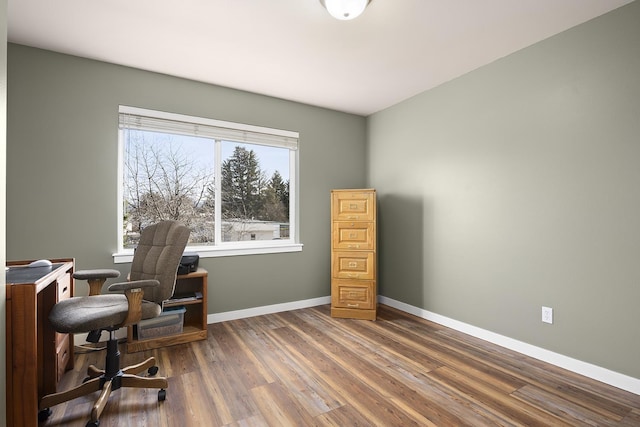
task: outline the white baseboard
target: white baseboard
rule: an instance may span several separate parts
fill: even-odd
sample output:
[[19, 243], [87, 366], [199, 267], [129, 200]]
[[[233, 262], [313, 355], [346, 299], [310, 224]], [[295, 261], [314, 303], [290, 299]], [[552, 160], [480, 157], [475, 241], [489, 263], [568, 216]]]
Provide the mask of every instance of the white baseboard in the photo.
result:
[[[380, 295], [377, 300], [381, 303], [408, 313], [484, 340], [534, 358], [615, 387], [640, 395], [640, 379], [629, 376], [535, 346], [486, 330], [395, 300]], [[330, 296], [318, 298], [240, 310], [213, 314], [208, 314], [207, 320], [209, 324], [261, 315], [317, 306], [330, 303]]]
[[417, 316], [506, 348], [579, 374], [627, 391], [640, 395], [640, 379], [629, 376], [578, 360], [489, 331], [406, 304], [380, 295], [377, 300], [383, 304]]
[[206, 317], [209, 324], [238, 319], [293, 310], [298, 309], [307, 308], [330, 303], [330, 296], [311, 299], [278, 304], [220, 313], [210, 314]]

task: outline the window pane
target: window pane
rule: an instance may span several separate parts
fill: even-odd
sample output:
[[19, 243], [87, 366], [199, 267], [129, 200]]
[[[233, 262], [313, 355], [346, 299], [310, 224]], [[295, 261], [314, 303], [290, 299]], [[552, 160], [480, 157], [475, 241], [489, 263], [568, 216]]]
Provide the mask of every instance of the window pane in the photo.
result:
[[141, 229], [150, 224], [167, 219], [179, 220], [191, 229], [190, 245], [203, 245], [214, 244], [214, 141], [210, 139], [158, 132], [124, 129], [123, 197], [123, 249], [136, 247]]
[[259, 145], [222, 141], [221, 192], [221, 212], [222, 216], [221, 237], [223, 242], [233, 242], [257, 240], [289, 239], [289, 149]]
[[298, 133], [289, 131], [125, 106], [119, 106], [119, 166], [122, 185], [119, 190], [119, 231], [122, 237], [119, 250], [126, 257], [137, 244], [141, 230], [148, 225], [166, 219], [181, 221], [191, 229], [189, 250], [212, 256], [242, 253], [270, 253], [297, 245], [295, 219], [296, 193], [298, 187], [295, 182], [298, 151]]

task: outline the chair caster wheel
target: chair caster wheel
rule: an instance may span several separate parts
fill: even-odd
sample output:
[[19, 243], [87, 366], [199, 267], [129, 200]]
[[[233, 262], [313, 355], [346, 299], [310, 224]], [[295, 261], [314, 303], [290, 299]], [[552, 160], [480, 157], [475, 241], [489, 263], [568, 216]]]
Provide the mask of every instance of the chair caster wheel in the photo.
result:
[[160, 389], [158, 392], [158, 401], [164, 401], [166, 398], [166, 390], [164, 389]]
[[158, 368], [157, 366], [153, 366], [149, 368], [148, 367], [148, 372], [149, 376], [155, 376], [158, 372]]
[[38, 412], [38, 420], [39, 422], [43, 422], [47, 420], [48, 418], [52, 413], [51, 409], [50, 408], [46, 408], [41, 410]]
[[86, 425], [86, 427], [98, 427], [100, 423], [100, 421], [98, 420], [94, 421], [89, 421]]

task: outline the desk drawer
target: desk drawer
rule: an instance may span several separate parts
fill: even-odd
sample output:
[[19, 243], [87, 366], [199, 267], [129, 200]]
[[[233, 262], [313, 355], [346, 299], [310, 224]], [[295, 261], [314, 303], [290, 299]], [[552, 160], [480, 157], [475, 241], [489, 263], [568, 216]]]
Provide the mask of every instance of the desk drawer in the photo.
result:
[[71, 297], [71, 283], [70, 274], [67, 273], [58, 279], [57, 284], [57, 302], [67, 299]]
[[[69, 334], [60, 333], [56, 332], [55, 334], [56, 342], [56, 349], [60, 349], [63, 344], [66, 341], [64, 340], [68, 341]], [[67, 344], [66, 344], [67, 346], [69, 345]]]
[[62, 336], [62, 341], [61, 345], [57, 347], [56, 354], [56, 365], [55, 369], [57, 382], [59, 382], [64, 374], [67, 370], [71, 356], [70, 342], [68, 334], [56, 334]]

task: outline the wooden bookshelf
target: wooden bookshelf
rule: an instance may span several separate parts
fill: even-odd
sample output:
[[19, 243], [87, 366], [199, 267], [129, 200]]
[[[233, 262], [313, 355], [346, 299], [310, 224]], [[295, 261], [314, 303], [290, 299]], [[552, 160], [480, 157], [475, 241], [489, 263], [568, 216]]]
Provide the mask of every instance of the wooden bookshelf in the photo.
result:
[[137, 325], [128, 326], [127, 331], [127, 341], [126, 350], [130, 353], [206, 339], [207, 335], [207, 286], [208, 272], [200, 267], [197, 271], [184, 275], [177, 276], [174, 294], [176, 298], [195, 294], [199, 295], [192, 299], [176, 301], [169, 300], [165, 302], [164, 307], [170, 307], [181, 306], [185, 307], [183, 331], [180, 333], [147, 339], [138, 339]]

